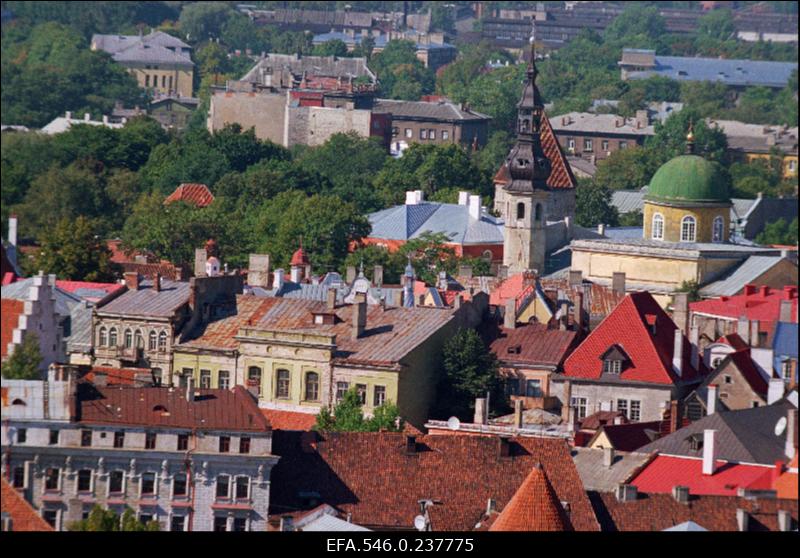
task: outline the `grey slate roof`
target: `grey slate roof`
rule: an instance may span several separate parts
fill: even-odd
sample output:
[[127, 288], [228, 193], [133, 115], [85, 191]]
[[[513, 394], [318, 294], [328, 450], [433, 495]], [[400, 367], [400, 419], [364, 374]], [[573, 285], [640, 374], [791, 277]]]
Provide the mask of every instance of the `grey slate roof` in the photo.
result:
[[171, 317], [180, 306], [188, 303], [190, 292], [189, 282], [173, 282], [162, 278], [160, 291], [153, 291], [151, 279], [140, 280], [139, 290], [129, 290], [106, 304], [97, 308], [98, 314], [110, 314], [166, 318]]
[[779, 263], [783, 258], [780, 256], [767, 256], [755, 255], [749, 257], [740, 265], [724, 278], [709, 284], [700, 290], [700, 296], [707, 297], [732, 296], [740, 292], [747, 284], [752, 283], [760, 276]]
[[371, 238], [394, 240], [406, 240], [418, 237], [426, 231], [434, 233], [443, 232], [450, 238], [450, 242], [458, 244], [503, 244], [503, 220], [482, 211], [480, 219], [471, 218], [466, 205], [425, 202], [417, 204], [396, 206], [370, 214], [368, 218], [372, 227]]
[[92, 319], [93, 307], [85, 302], [83, 302], [74, 306], [70, 314], [69, 326], [68, 331], [65, 331], [64, 338], [67, 348], [68, 353], [76, 352], [83, 353], [87, 353], [91, 351], [92, 347]]
[[[644, 201], [644, 196], [647, 192], [647, 188], [645, 187], [639, 190], [616, 190], [612, 192], [612, 197], [611, 204], [618, 209], [620, 214], [630, 212], [643, 211]], [[731, 198], [733, 204], [730, 214], [731, 219], [735, 221], [746, 216], [752, 209], [758, 201], [757, 199], [743, 199]]]
[[[246, 287], [246, 290], [257, 296], [266, 297], [275, 297], [326, 302], [328, 288], [335, 287], [337, 292], [336, 297], [337, 304], [344, 304], [352, 289], [345, 283], [337, 284], [330, 284], [321, 283], [317, 285], [306, 283], [295, 283], [287, 281], [280, 290], [274, 289], [267, 289], [260, 287]], [[369, 297], [376, 301], [384, 298], [387, 306], [400, 306], [402, 288], [384, 286], [380, 288], [372, 286], [368, 290]]]
[[437, 121], [450, 121], [454, 122], [467, 121], [490, 120], [490, 116], [470, 110], [464, 110], [458, 105], [450, 101], [410, 101], [383, 99], [376, 99], [372, 112], [377, 114], [384, 113], [391, 113], [395, 118], [406, 119], [413, 119]]
[[682, 242], [675, 243], [639, 238], [617, 239], [606, 238], [604, 239], [574, 240], [571, 244], [572, 249], [583, 248], [604, 249], [615, 252], [636, 253], [646, 253], [650, 255], [667, 255], [675, 257], [683, 256], [689, 258], [697, 257], [701, 253], [729, 254], [746, 255], [750, 253], [754, 255], [759, 254], [763, 255], [780, 254], [779, 250], [746, 245], [725, 243], [700, 243]]
[[652, 455], [642, 452], [616, 452], [614, 461], [609, 469], [603, 465], [603, 458], [604, 450], [581, 447], [574, 447], [571, 451], [572, 457], [585, 489], [603, 492], [612, 492], [619, 483], [625, 482], [634, 475], [637, 470], [648, 462]]
[[269, 53], [261, 59], [242, 77], [241, 81], [256, 83], [261, 83], [261, 70], [271, 69], [271, 72], [277, 72], [287, 68], [292, 74], [301, 75], [305, 72], [317, 76], [342, 77], [356, 77], [366, 76], [373, 80], [377, 78], [367, 66], [366, 59], [362, 57], [346, 58], [339, 58], [332, 56], [305, 56]]
[[650, 137], [654, 135], [654, 126], [650, 125], [637, 129], [635, 118], [625, 118], [623, 126], [617, 126], [616, 122], [620, 117], [614, 114], [595, 114], [587, 112], [571, 112], [561, 115], [551, 117], [550, 122], [555, 132], [562, 135], [570, 132], [593, 133], [605, 135], [618, 135]]
[[194, 65], [189, 54], [191, 47], [179, 39], [161, 31], [155, 31], [145, 35], [111, 35], [95, 34], [92, 38], [92, 44], [96, 49], [103, 50], [110, 53], [116, 62], [163, 63], [185, 65]]
[[371, 531], [371, 530], [327, 514], [323, 514], [304, 525], [300, 530], [312, 532], [316, 531], [337, 532]]
[[[24, 301], [29, 300], [30, 289], [33, 285], [34, 278], [26, 278], [7, 285], [2, 286], [0, 290], [3, 299], [14, 299]], [[69, 316], [73, 308], [81, 302], [81, 299], [57, 287], [54, 287], [56, 300], [55, 305], [56, 312], [59, 316], [64, 317]]]
[[691, 450], [690, 440], [693, 435], [702, 437], [705, 429], [716, 429], [715, 440], [718, 459], [738, 462], [774, 465], [776, 460], [785, 459], [786, 428], [781, 435], [775, 435], [775, 428], [778, 421], [787, 416], [787, 411], [795, 407], [788, 401], [782, 400], [772, 405], [735, 411], [722, 411], [705, 417], [664, 437], [642, 447], [637, 451], [644, 453], [658, 451], [662, 454], [678, 456], [703, 457], [703, 449]]

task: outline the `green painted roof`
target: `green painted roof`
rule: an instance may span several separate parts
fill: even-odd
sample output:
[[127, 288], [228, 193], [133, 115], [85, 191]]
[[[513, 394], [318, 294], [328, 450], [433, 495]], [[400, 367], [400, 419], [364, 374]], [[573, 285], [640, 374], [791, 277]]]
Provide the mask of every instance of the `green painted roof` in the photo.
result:
[[651, 180], [646, 198], [655, 201], [687, 203], [688, 202], [730, 202], [729, 190], [726, 178], [721, 168], [717, 163], [709, 161], [698, 155], [682, 155], [672, 159], [660, 167]]

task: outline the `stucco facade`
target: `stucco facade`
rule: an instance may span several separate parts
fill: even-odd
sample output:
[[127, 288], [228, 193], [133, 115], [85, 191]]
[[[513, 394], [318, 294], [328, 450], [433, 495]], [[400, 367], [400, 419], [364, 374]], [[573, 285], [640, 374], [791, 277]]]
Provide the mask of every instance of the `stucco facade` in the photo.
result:
[[162, 95], [168, 95], [177, 94], [183, 97], [193, 97], [193, 67], [184, 65], [154, 64], [124, 63], [125, 67], [135, 78], [139, 86], [152, 92]]
[[[713, 206], [693, 206], [681, 207], [645, 201], [643, 211], [644, 238], [676, 243], [689, 241], [681, 237], [683, 218], [690, 217], [695, 220], [695, 238], [693, 242], [709, 243], [714, 242], [723, 242], [728, 240], [730, 228], [730, 203]], [[654, 218], [657, 214], [662, 219], [661, 234], [653, 236]], [[714, 234], [714, 220], [722, 221], [722, 229], [718, 226], [717, 235]]]

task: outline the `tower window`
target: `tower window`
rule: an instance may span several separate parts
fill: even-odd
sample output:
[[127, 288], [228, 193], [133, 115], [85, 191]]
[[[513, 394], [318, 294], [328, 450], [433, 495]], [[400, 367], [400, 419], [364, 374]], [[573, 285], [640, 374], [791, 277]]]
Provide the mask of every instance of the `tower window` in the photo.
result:
[[541, 221], [542, 219], [542, 208], [541, 204], [536, 204], [535, 207], [535, 220], [537, 221]]
[[517, 219], [520, 220], [525, 218], [525, 204], [521, 202], [517, 204], [517, 209], [516, 213], [517, 215]]
[[690, 216], [686, 216], [682, 219], [681, 230], [681, 242], [696, 242], [696, 221], [694, 217]]
[[653, 214], [651, 235], [653, 240], [663, 240], [664, 226], [664, 219], [662, 215], [658, 213]]

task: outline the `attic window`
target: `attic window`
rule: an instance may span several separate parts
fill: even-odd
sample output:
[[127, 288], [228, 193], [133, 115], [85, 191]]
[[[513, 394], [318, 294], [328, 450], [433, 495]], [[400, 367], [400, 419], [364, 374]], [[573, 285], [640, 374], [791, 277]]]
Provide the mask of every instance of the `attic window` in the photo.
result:
[[699, 451], [703, 449], [703, 439], [702, 435], [693, 435], [688, 438], [691, 451]]
[[26, 406], [26, 403], [22, 400], [18, 398], [13, 400], [12, 405], [21, 406]]
[[518, 345], [514, 346], [509, 346], [507, 349], [508, 354], [521, 354], [521, 345]]
[[622, 366], [622, 360], [617, 360], [607, 359], [604, 360], [603, 371], [604, 374], [620, 374]]
[[169, 416], [170, 413], [166, 407], [162, 405], [157, 405], [153, 407], [153, 412], [158, 413], [162, 416]]
[[601, 357], [603, 361], [603, 374], [608, 374], [619, 375], [622, 371], [626, 362], [628, 361], [628, 358], [622, 349], [618, 345], [614, 345], [608, 349], [605, 354]]

